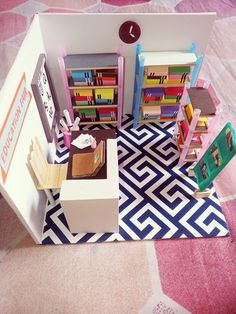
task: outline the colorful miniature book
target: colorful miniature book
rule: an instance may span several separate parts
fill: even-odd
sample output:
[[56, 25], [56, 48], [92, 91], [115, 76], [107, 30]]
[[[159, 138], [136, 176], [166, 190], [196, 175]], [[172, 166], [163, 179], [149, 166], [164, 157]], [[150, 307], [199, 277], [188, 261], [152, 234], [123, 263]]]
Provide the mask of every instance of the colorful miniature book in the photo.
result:
[[94, 108], [86, 108], [82, 109], [78, 109], [78, 112], [79, 116], [82, 120], [87, 119], [92, 120], [96, 119], [96, 109]]
[[190, 73], [191, 71], [191, 67], [189, 66], [169, 66], [168, 71], [169, 74], [177, 74]]
[[99, 117], [100, 121], [115, 121], [116, 119], [116, 108], [100, 108], [98, 109]]
[[208, 89], [201, 87], [192, 87], [188, 89], [187, 89], [191, 104], [192, 104], [194, 110], [195, 109], [200, 109], [201, 111], [200, 115], [203, 116], [214, 115], [216, 112], [216, 107]]
[[162, 106], [161, 109], [161, 113], [162, 117], [176, 117], [179, 109], [179, 106]]
[[162, 65], [164, 66], [151, 66], [147, 67], [145, 75], [149, 78], [154, 78], [156, 76], [167, 76], [168, 74], [168, 66]]

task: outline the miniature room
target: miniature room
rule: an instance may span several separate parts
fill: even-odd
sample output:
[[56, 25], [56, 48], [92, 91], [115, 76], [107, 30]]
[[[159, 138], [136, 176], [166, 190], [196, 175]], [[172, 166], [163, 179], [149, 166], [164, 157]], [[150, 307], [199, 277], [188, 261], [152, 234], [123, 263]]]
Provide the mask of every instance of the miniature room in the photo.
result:
[[[227, 125], [224, 131], [226, 141], [220, 140], [220, 151], [199, 166], [195, 163], [202, 158], [213, 139], [213, 130], [219, 116], [219, 100], [211, 82], [198, 79], [208, 40], [215, 20], [215, 13], [200, 14], [178, 14], [120, 15], [40, 14], [35, 17], [2, 91], [2, 101], [9, 104], [1, 113], [3, 127], [1, 132], [3, 196], [7, 199], [36, 242], [44, 244], [53, 244], [169, 238], [192, 238], [229, 235], [228, 228], [212, 183], [215, 177], [235, 154], [235, 135], [231, 125]], [[218, 224], [211, 228], [202, 217], [208, 217], [213, 207]], [[227, 136], [229, 132], [232, 145], [227, 155]], [[82, 29], [86, 24], [86, 32], [79, 31], [75, 37], [73, 29]], [[16, 188], [24, 180], [24, 192]], [[194, 215], [199, 216], [198, 224], [190, 219]], [[153, 30], [160, 41], [150, 36]], [[201, 182], [204, 178], [208, 182], [201, 187]], [[219, 164], [214, 162], [220, 155]], [[183, 32], [184, 25], [189, 25]], [[35, 45], [31, 45], [33, 38]]]
[[[124, 5], [120, 0], [88, 0], [78, 1], [20, 0], [0, 3], [0, 131], [0, 312], [7, 313], [159, 313], [233, 313], [235, 309], [235, 178], [236, 156], [235, 111], [235, 44], [232, 39], [236, 29], [234, 11], [225, 1], [215, 10], [210, 2], [145, 0], [129, 1]], [[12, 61], [7, 70], [8, 62], [12, 57]]]

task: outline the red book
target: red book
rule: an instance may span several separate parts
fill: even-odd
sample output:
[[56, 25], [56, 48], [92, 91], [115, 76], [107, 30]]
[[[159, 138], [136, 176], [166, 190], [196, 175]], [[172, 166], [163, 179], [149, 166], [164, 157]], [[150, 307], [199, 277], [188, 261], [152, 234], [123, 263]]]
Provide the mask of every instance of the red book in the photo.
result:
[[92, 96], [75, 96], [75, 100], [78, 101], [85, 101], [90, 100], [88, 101], [94, 100], [94, 97]]
[[114, 112], [117, 110], [113, 108], [98, 108], [99, 113], [104, 114]]
[[178, 94], [182, 94], [184, 90], [184, 87], [166, 87], [165, 90], [165, 94], [168, 95], [173, 96], [177, 96]]

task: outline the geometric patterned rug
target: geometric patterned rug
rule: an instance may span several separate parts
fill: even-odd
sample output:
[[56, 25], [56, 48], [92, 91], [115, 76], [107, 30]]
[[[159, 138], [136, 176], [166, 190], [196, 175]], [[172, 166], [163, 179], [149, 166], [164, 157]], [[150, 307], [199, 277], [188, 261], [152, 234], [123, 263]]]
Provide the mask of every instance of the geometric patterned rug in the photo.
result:
[[[198, 187], [193, 177], [188, 177], [187, 172], [190, 163], [185, 163], [182, 167], [177, 167], [179, 155], [175, 142], [172, 138], [174, 127], [174, 122], [160, 123], [149, 123], [141, 125], [136, 129], [133, 128], [133, 120], [131, 115], [126, 115], [123, 120], [122, 127], [117, 132], [117, 142], [118, 146], [120, 191], [119, 210], [119, 233], [102, 233], [71, 234], [59, 202], [59, 191], [54, 191], [54, 197], [57, 205], [47, 207], [43, 229], [42, 244], [53, 244], [114, 241], [184, 238], [218, 237], [230, 235], [213, 185], [210, 186], [211, 194], [210, 198], [200, 199], [193, 198], [193, 192]], [[69, 152], [63, 143], [62, 133], [60, 134], [56, 160], [57, 163], [67, 162]], [[83, 127], [84, 130], [93, 129], [114, 128], [110, 125]]]

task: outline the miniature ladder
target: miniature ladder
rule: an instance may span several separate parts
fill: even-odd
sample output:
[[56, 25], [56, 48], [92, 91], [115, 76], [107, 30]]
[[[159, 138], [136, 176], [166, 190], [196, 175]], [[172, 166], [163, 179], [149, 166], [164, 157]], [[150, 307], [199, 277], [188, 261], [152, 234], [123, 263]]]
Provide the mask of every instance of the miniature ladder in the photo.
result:
[[183, 146], [179, 161], [178, 166], [182, 165], [184, 162], [189, 149], [190, 143], [191, 145], [192, 138], [194, 134], [194, 132], [196, 128], [201, 111], [200, 109], [195, 109], [194, 112], [193, 117], [188, 129], [188, 133], [185, 141]]
[[178, 121], [179, 122], [183, 120], [183, 108], [187, 102], [188, 100], [188, 95], [187, 88], [189, 88], [190, 83], [186, 83], [185, 85], [183, 94], [180, 101], [179, 110], [176, 118], [176, 122], [174, 130], [173, 137], [176, 137], [179, 131], [178, 125]]

